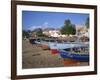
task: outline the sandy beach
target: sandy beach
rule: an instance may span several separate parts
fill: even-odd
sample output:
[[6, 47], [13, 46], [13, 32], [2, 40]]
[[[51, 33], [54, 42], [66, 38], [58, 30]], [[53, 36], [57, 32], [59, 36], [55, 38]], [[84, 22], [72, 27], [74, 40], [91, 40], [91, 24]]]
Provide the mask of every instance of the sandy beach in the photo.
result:
[[58, 67], [62, 67], [77, 66], [87, 66], [88, 64], [88, 62], [79, 62], [72, 64], [64, 64], [64, 62], [62, 58], [61, 58], [59, 54], [51, 54], [51, 51], [49, 50], [43, 50], [39, 45], [35, 44], [30, 44], [28, 40], [23, 40], [22, 43], [22, 67], [23, 69], [34, 68], [43, 68]]

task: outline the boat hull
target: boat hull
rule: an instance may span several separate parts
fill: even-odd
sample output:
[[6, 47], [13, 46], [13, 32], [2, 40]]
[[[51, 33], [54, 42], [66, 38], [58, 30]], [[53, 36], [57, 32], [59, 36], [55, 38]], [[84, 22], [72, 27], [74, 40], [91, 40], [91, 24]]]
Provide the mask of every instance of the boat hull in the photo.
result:
[[87, 47], [88, 45], [89, 44], [79, 43], [51, 43], [49, 45], [51, 50], [52, 49], [64, 49], [77, 47]]
[[59, 51], [60, 56], [63, 58], [69, 58], [80, 61], [85, 61], [85, 62], [89, 61], [89, 54], [85, 54], [77, 53], [71, 53], [63, 51]]

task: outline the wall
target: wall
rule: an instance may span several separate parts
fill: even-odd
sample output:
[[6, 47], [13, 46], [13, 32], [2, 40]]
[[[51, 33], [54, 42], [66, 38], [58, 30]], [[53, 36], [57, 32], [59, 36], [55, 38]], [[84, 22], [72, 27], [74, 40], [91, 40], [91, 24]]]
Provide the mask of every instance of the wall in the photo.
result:
[[[11, 42], [11, 35], [10, 37], [11, 33], [11, 27], [10, 29], [11, 25], [11, 21], [10, 17], [11, 19], [10, 6], [11, 8], [10, 4], [10, 0], [0, 0], [0, 11], [1, 9], [0, 14], [0, 80], [10, 80], [10, 69], [11, 65], [10, 67], [11, 63], [11, 50], [10, 52], [11, 48], [10, 50], [11, 44], [10, 46]], [[79, 76], [63, 77], [53, 78], [49, 78], [35, 79], [38, 80], [100, 80], [100, 63], [99, 65], [100, 57], [99, 59], [100, 53], [99, 55], [100, 50], [98, 50], [98, 75], [93, 75], [83, 76]], [[72, 3], [73, 1], [73, 3], [84, 4], [82, 3], [87, 4], [91, 4], [96, 5], [94, 4], [100, 5], [100, 2], [99, 0], [48, 0], [50, 2], [68, 3]], [[99, 37], [100, 31], [99, 31], [100, 29], [100, 25], [99, 23], [98, 25], [98, 44], [100, 44], [100, 35]], [[46, 0], [33, 0], [36, 1], [46, 1]], [[100, 17], [99, 17], [98, 18], [98, 24], [99, 22], [100, 21]], [[99, 16], [100, 16], [99, 14], [100, 14], [100, 11], [99, 11], [98, 10], [98, 15]], [[97, 9], [100, 10], [100, 7], [99, 5], [99, 9]], [[100, 47], [100, 45], [97, 46]]]

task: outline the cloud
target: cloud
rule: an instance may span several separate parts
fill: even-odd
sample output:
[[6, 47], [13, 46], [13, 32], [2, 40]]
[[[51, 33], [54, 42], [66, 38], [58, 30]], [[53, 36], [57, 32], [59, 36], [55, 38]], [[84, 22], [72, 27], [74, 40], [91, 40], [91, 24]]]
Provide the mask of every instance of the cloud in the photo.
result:
[[32, 30], [31, 31], [37, 28], [41, 28], [44, 29], [50, 27], [49, 25], [48, 27], [48, 22], [44, 22], [42, 25], [36, 26], [32, 26], [28, 28], [28, 30]]
[[48, 23], [49, 22], [43, 22], [45, 23], [42, 25], [46, 25], [47, 27]]
[[44, 22], [43, 24], [43, 28], [41, 29], [44, 29], [50, 27], [48, 23], [49, 22]]
[[28, 28], [28, 30], [32, 30], [31, 31], [37, 28], [42, 28], [42, 26], [32, 26]]

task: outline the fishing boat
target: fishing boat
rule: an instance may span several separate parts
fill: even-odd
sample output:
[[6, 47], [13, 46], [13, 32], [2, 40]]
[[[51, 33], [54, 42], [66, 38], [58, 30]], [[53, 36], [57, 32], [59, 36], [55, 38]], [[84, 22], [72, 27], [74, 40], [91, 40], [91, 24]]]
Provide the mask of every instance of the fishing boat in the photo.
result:
[[54, 43], [50, 43], [49, 45], [52, 53], [56, 53], [55, 54], [59, 52], [56, 50], [61, 50], [70, 48], [79, 47], [86, 47], [90, 45], [87, 43], [75, 42], [66, 42], [60, 43], [56, 42]]
[[42, 49], [46, 49], [44, 50], [49, 49], [50, 49], [50, 48], [49, 44], [54, 43], [55, 43], [55, 40], [51, 39], [41, 39], [43, 40], [40, 39], [38, 40], [36, 40], [35, 43], [40, 45], [42, 48]]
[[36, 41], [35, 43], [36, 39], [29, 39], [29, 42], [32, 44], [36, 44]]
[[[68, 58], [79, 61], [85, 61], [85, 62], [89, 61], [89, 52], [87, 51], [88, 52], [82, 51], [81, 52], [69, 51], [68, 49], [66, 50], [59, 50], [59, 53], [61, 57], [65, 59], [66, 58]], [[79, 47], [82, 48], [86, 48], [84, 47]]]
[[54, 43], [50, 43], [49, 45], [51, 49], [64, 49], [76, 47], [82, 47], [89, 46], [89, 43], [84, 43], [80, 42], [76, 43], [78, 42], [64, 42], [60, 43], [56, 42]]

